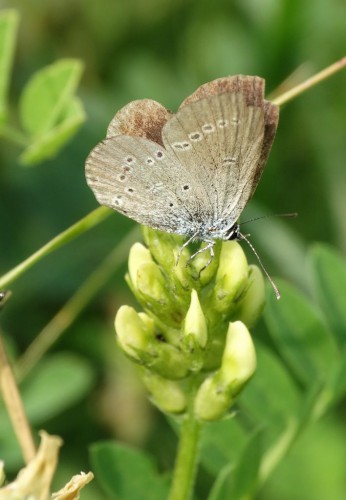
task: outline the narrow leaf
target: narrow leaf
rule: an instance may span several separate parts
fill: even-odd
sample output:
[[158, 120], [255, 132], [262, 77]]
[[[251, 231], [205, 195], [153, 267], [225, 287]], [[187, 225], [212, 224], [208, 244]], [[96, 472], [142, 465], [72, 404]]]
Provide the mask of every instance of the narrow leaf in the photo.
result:
[[[268, 429], [272, 436], [271, 439], [275, 439], [277, 434], [282, 432], [292, 418], [296, 413], [300, 403], [300, 397], [299, 392], [290, 375], [279, 358], [267, 348], [257, 342], [256, 348], [258, 367], [253, 379], [248, 384], [240, 396], [238, 401], [241, 408], [248, 418], [251, 418], [257, 425]], [[281, 397], [284, 393], [285, 397]]]
[[252, 498], [257, 486], [259, 468], [262, 454], [261, 443], [261, 433], [257, 432], [250, 440], [238, 462], [233, 466], [227, 465], [220, 473], [214, 484], [213, 488], [207, 500], [222, 500], [228, 498], [234, 500], [243, 500]]
[[280, 353], [298, 378], [303, 383], [309, 385], [317, 379], [326, 377], [332, 365], [338, 357], [337, 349], [333, 337], [330, 332], [321, 320], [317, 312], [312, 305], [302, 294], [287, 284], [281, 282], [280, 287], [282, 297], [280, 301], [276, 300], [272, 293], [268, 293], [268, 300], [264, 315], [268, 329]]
[[310, 259], [314, 289], [312, 289], [338, 341], [342, 346], [346, 346], [346, 262], [335, 250], [328, 246], [323, 244], [315, 244], [310, 253]]
[[5, 10], [0, 13], [0, 128], [6, 122], [7, 108], [7, 95], [10, 77], [10, 74], [13, 61], [15, 42], [19, 20], [18, 13], [14, 10]]

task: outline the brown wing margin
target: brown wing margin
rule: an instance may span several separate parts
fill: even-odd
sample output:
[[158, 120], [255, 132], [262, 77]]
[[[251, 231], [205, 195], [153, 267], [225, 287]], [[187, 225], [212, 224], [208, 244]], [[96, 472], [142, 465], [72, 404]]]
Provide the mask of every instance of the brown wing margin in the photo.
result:
[[267, 160], [274, 140], [278, 124], [279, 118], [279, 107], [269, 101], [264, 101], [264, 136], [262, 148], [260, 157], [256, 167], [256, 171], [254, 177], [253, 188], [250, 195], [250, 199], [254, 192], [258, 183]]
[[192, 94], [185, 99], [181, 105], [180, 108], [192, 102], [214, 95], [232, 92], [241, 92], [244, 96], [248, 106], [261, 107], [264, 111], [264, 138], [261, 153], [255, 171], [250, 198], [255, 190], [270, 152], [275, 136], [279, 118], [279, 107], [269, 101], [264, 100], [265, 79], [255, 76], [235, 75], [237, 76], [223, 77], [202, 85]]

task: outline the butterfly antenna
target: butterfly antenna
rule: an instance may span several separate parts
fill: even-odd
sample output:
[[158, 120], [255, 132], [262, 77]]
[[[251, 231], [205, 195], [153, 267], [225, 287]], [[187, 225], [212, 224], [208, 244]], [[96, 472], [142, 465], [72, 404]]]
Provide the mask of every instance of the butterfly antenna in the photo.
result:
[[270, 276], [263, 264], [257, 252], [252, 244], [248, 239], [246, 236], [241, 233], [239, 233], [240, 239], [245, 240], [248, 245], [251, 249], [252, 251], [255, 255], [262, 269], [269, 281], [275, 293], [277, 300], [279, 300], [281, 296], [279, 290]]
[[291, 212], [293, 213], [289, 213], [271, 214], [261, 216], [239, 223], [239, 226], [246, 224], [250, 222], [256, 221], [262, 219], [264, 219], [270, 217], [297, 217], [299, 213], [295, 212]]

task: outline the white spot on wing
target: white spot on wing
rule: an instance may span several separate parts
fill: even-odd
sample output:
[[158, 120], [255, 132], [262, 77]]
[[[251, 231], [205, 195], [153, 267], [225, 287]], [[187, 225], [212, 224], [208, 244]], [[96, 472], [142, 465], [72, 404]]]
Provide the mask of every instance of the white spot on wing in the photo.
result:
[[177, 142], [172, 144], [173, 148], [176, 150], [182, 151], [186, 151], [191, 149], [191, 145], [189, 142], [185, 141], [181, 142]]
[[113, 205], [116, 207], [122, 207], [123, 203], [122, 197], [121, 195], [117, 195], [117, 197], [116, 195], [113, 201]]
[[236, 157], [232, 156], [234, 157], [224, 157], [223, 160], [223, 164], [228, 165], [235, 164], [237, 161]]
[[193, 142], [197, 142], [201, 141], [203, 137], [201, 133], [197, 131], [195, 132], [191, 132], [189, 135], [189, 139]]
[[205, 134], [212, 133], [215, 131], [215, 126], [211, 123], [207, 123], [202, 125], [202, 129]]

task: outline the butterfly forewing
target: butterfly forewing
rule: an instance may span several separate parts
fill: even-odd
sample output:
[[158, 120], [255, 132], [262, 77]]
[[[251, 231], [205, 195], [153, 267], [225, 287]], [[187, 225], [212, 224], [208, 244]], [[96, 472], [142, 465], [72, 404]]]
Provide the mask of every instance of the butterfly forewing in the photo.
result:
[[246, 183], [251, 182], [253, 171], [261, 152], [264, 130], [263, 110], [259, 107], [247, 106], [243, 94], [239, 92], [221, 94], [190, 103], [180, 109], [166, 124], [163, 129], [163, 141], [167, 150], [171, 150], [181, 163], [206, 189], [206, 197], [212, 205], [215, 222], [226, 212], [234, 222], [238, 216], [238, 211], [232, 218], [231, 208], [236, 206], [237, 200], [245, 190]]
[[95, 148], [89, 156], [86, 163], [86, 173], [87, 181], [99, 202], [124, 214], [140, 223], [145, 224], [157, 229], [184, 234], [191, 234], [190, 228], [196, 213], [203, 211], [204, 201], [199, 182], [195, 182], [191, 175], [178, 161], [175, 157], [158, 144], [142, 138], [126, 136], [116, 136], [106, 140]]

